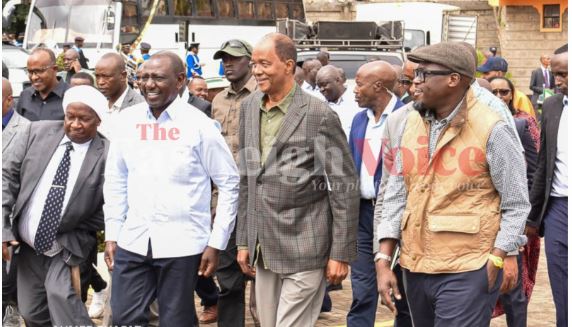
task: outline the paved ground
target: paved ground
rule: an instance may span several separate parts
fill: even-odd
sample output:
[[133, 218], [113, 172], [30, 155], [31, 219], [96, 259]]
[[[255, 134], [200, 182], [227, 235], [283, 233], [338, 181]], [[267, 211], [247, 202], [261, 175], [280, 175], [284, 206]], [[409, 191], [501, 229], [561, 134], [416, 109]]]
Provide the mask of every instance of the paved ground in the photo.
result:
[[[542, 327], [555, 326], [555, 311], [551, 294], [546, 267], [546, 262], [544, 254], [544, 248], [542, 248], [541, 255], [537, 277], [537, 283], [534, 289], [529, 307], [528, 318], [528, 326]], [[333, 312], [321, 314], [316, 326], [327, 326], [332, 327], [345, 326], [345, 316], [348, 311], [351, 304], [351, 284], [348, 278], [343, 283], [343, 290], [330, 293], [333, 303]], [[392, 317], [390, 312], [384, 307], [380, 305], [377, 311], [377, 322], [376, 327], [392, 326]], [[505, 317], [501, 316], [492, 320], [491, 327], [502, 327], [506, 326]], [[248, 327], [255, 326], [248, 310], [246, 314]], [[197, 308], [197, 312], [201, 310], [198, 299], [195, 296], [195, 301]], [[201, 326], [217, 327], [216, 323]]]

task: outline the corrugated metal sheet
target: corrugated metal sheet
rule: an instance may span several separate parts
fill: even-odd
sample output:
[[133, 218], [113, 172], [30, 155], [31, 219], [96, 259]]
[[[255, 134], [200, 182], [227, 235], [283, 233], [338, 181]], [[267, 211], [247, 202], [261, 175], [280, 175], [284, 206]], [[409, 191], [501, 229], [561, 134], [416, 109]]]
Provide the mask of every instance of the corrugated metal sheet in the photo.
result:
[[463, 41], [468, 43], [476, 47], [477, 27], [477, 16], [468, 16], [454, 15], [444, 14], [443, 39], [445, 41]]

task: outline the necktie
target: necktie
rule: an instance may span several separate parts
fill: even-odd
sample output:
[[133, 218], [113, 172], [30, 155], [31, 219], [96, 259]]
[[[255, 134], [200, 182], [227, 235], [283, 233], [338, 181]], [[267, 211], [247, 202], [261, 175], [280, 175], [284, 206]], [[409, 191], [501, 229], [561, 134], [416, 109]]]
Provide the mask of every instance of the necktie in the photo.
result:
[[548, 71], [549, 70], [544, 70], [544, 80], [545, 88], [550, 88], [549, 82]]
[[37, 254], [41, 254], [51, 249], [52, 246], [55, 239], [57, 229], [59, 225], [63, 204], [69, 172], [70, 164], [70, 151], [74, 149], [72, 143], [67, 141], [64, 155], [59, 165], [51, 187], [48, 193], [41, 216], [39, 224], [34, 241], [34, 246]]

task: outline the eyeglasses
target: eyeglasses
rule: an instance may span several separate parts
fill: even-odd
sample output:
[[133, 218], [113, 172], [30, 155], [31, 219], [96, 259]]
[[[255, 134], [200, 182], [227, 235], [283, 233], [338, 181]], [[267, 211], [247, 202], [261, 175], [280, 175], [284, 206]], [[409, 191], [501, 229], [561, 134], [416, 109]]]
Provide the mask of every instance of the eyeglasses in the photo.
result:
[[511, 91], [510, 89], [493, 89], [492, 92], [495, 95], [507, 96]]
[[232, 39], [223, 43], [220, 48], [221, 50], [229, 46], [232, 48], [236, 48], [245, 49], [249, 55], [251, 52], [248, 46], [247, 46], [241, 41], [236, 39]]
[[414, 78], [418, 78], [421, 82], [425, 82], [426, 77], [432, 75], [443, 75], [441, 76], [449, 75], [454, 73], [453, 71], [445, 70], [429, 70], [418, 69], [414, 70]]
[[567, 74], [569, 73], [565, 72], [552, 72], [554, 77], [567, 78]]
[[47, 66], [37, 69], [25, 69], [27, 74], [30, 76], [43, 74], [44, 73], [48, 70], [54, 66]]

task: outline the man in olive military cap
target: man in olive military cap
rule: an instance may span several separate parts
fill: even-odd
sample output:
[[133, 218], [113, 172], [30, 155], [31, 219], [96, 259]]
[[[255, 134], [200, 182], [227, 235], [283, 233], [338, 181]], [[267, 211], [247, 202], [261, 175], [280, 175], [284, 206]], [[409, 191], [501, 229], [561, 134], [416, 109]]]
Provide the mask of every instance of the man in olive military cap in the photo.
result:
[[[218, 121], [221, 125], [221, 131], [238, 165], [239, 129], [240, 105], [243, 99], [256, 90], [257, 84], [249, 66], [252, 54], [252, 46], [243, 40], [233, 39], [223, 43], [218, 51], [214, 54], [213, 59], [222, 59], [224, 73], [231, 85], [216, 95], [212, 103], [212, 118]], [[245, 278], [236, 260], [237, 254], [236, 237], [236, 230], [231, 235], [226, 251], [220, 253], [219, 260], [219, 267], [216, 273], [220, 288], [218, 307], [218, 325], [222, 327], [227, 326], [244, 326], [244, 306]]]

